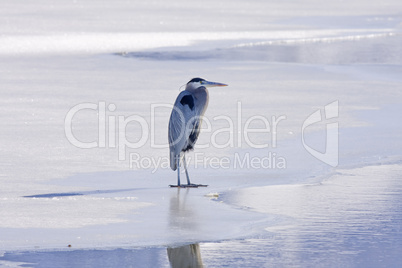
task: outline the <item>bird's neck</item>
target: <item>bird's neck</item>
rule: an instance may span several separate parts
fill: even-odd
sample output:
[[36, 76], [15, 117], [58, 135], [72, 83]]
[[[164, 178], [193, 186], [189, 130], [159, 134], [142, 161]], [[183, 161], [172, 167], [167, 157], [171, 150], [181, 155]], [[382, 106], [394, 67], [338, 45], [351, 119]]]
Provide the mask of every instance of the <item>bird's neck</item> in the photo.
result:
[[207, 88], [204, 87], [203, 86], [196, 88], [188, 87], [187, 86], [186, 91], [190, 92], [195, 98], [199, 99], [203, 99], [208, 98], [209, 93], [207, 89]]
[[191, 93], [195, 93], [195, 90], [196, 92], [198, 88], [202, 86], [200, 84], [190, 83], [188, 84], [187, 85], [185, 90], [191, 92]]
[[186, 91], [189, 91], [193, 96], [194, 97], [198, 107], [200, 108], [200, 115], [203, 115], [208, 105], [209, 101], [209, 93], [207, 89], [207, 88], [203, 87], [198, 87], [197, 89], [193, 90], [187, 90], [186, 88]]

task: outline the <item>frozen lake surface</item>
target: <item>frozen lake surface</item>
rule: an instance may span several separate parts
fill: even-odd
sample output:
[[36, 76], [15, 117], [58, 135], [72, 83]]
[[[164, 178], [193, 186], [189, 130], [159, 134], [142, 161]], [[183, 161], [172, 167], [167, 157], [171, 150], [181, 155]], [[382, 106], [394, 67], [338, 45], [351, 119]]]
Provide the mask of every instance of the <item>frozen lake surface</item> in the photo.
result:
[[[346, 169], [334, 176], [317, 184], [283, 185], [241, 189], [223, 197], [224, 201], [244, 209], [277, 216], [267, 224], [266, 232], [243, 239], [234, 239], [217, 242], [205, 242], [200, 244], [199, 249], [201, 262], [208, 267], [303, 267], [307, 266], [322, 267], [398, 267], [402, 262], [402, 258], [399, 253], [402, 248], [401, 239], [402, 214], [401, 199], [402, 186], [401, 179], [402, 165], [380, 165], [354, 169]], [[125, 247], [116, 249], [99, 249], [43, 251], [22, 251], [6, 253], [1, 259], [7, 263], [30, 263], [34, 267], [71, 267], [97, 267], [101, 266], [116, 267], [169, 267], [168, 254], [165, 247], [158, 246], [150, 248]], [[179, 215], [175, 215], [170, 224], [180, 224], [180, 228], [201, 231], [199, 239], [206, 238], [209, 234], [199, 229], [198, 224], [184, 221], [175, 221]], [[170, 200], [172, 213], [179, 201], [174, 199]], [[195, 211], [190, 210], [185, 213], [199, 214], [199, 210]], [[221, 223], [221, 219], [215, 217], [214, 222]], [[272, 227], [272, 222], [278, 223]]]
[[[52, 4], [44, 0], [31, 5], [5, 1], [0, 9], [0, 71], [1, 75], [0, 122], [0, 267], [167, 267], [181, 262], [200, 263], [212, 267], [400, 267], [402, 244], [402, 128], [400, 121], [402, 94], [401, 3], [389, 0], [380, 3], [357, 1], [321, 4], [317, 1], [282, 3], [254, 1], [243, 3], [214, 2], [192, 3], [186, 1], [158, 2], [114, 2], [92, 1]], [[167, 125], [171, 107], [182, 85], [191, 78], [198, 77], [229, 84], [227, 88], [210, 90], [210, 103], [197, 149], [188, 155], [190, 175], [195, 183], [209, 184], [205, 189], [172, 189], [167, 186], [176, 182], [176, 175], [168, 166]], [[247, 133], [247, 127], [261, 131]]]

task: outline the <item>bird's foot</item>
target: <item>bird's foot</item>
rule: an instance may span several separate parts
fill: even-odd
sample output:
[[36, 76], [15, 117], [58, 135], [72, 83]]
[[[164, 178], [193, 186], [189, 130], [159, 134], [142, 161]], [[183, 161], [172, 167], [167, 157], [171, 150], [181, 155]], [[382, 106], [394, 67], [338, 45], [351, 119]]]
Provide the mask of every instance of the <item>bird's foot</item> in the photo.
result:
[[209, 185], [197, 184], [182, 184], [180, 185], [169, 185], [170, 187], [181, 188], [195, 188], [202, 187], [206, 187]]

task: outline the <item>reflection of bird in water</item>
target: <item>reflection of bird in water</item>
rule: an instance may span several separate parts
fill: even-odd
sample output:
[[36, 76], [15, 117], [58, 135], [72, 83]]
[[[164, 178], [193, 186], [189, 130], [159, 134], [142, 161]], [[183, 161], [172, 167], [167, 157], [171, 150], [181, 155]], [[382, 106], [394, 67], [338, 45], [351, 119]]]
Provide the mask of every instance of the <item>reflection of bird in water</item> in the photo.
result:
[[171, 193], [169, 211], [169, 227], [172, 231], [172, 232], [176, 233], [184, 231], [185, 232], [189, 230], [194, 231], [192, 232], [197, 232], [199, 227], [199, 221], [197, 213], [194, 209], [194, 199], [190, 198], [188, 198], [188, 194], [190, 190], [188, 188], [183, 191], [180, 187], [175, 194], [174, 192]]
[[[176, 193], [171, 192], [169, 215], [169, 228], [171, 232], [177, 234], [181, 237], [186, 236], [191, 230], [191, 233], [200, 233], [199, 224], [199, 216], [193, 209], [195, 200], [191, 198], [192, 196], [187, 196], [190, 190], [188, 188], [184, 190], [179, 188]], [[167, 248], [168, 258], [172, 268], [191, 267], [203, 267], [201, 258], [200, 249], [198, 244], [194, 244], [175, 248]]]
[[[191, 184], [187, 170], [185, 156], [185, 152], [193, 149], [199, 135], [202, 122], [202, 117], [206, 110], [209, 99], [207, 87], [228, 86], [225, 84], [207, 81], [201, 78], [194, 78], [188, 82], [184, 91], [179, 94], [176, 100], [170, 117], [168, 133], [170, 152], [170, 165], [173, 171], [177, 169], [178, 179], [177, 187], [197, 187], [201, 185]], [[180, 161], [183, 156], [183, 163], [187, 179], [187, 185], [180, 185]]]
[[202, 261], [201, 257], [199, 244], [190, 244], [192, 245], [181, 246], [183, 247], [171, 248], [167, 248], [168, 258], [172, 268], [188, 268], [203, 267]]

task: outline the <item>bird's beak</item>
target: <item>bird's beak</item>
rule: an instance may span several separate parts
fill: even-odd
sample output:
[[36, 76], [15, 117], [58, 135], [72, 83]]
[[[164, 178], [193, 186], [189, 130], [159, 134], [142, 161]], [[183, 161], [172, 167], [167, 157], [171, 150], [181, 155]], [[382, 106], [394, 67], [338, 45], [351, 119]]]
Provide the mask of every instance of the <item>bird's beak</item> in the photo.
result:
[[207, 81], [203, 81], [202, 84], [202, 86], [209, 87], [228, 86], [227, 84], [220, 83]]

